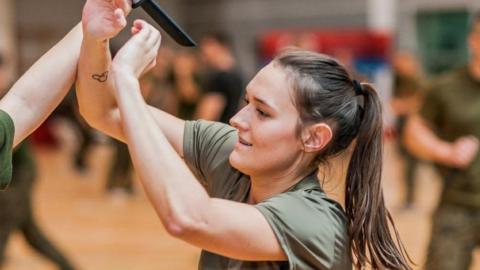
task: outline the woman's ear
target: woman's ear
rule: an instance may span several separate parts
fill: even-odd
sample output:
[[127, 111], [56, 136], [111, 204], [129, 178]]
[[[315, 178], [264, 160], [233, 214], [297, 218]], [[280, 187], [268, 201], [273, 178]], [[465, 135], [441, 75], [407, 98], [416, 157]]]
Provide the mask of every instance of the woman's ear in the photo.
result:
[[306, 127], [302, 132], [302, 140], [304, 149], [303, 150], [308, 153], [309, 152], [317, 152], [321, 150], [332, 140], [333, 134], [331, 127], [325, 123], [319, 123]]

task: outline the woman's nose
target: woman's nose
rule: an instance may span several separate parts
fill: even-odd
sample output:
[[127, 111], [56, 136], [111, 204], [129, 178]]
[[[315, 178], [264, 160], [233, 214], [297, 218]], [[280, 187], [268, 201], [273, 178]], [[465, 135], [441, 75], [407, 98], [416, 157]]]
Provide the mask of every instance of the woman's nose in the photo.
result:
[[247, 105], [235, 114], [230, 120], [230, 125], [240, 130], [244, 130], [248, 129], [248, 122], [246, 121], [247, 115], [246, 116], [248, 108], [247, 110], [248, 105]]

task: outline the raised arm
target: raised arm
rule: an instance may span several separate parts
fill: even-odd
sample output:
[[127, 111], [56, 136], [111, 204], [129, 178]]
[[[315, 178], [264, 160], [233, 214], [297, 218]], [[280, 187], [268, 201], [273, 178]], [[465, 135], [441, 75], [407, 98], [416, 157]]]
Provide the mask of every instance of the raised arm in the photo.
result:
[[150, 26], [144, 22], [136, 21], [135, 26], [142, 30], [132, 38], [119, 52], [113, 62], [112, 73], [115, 83], [115, 96], [121, 112], [123, 127], [133, 162], [148, 196], [164, 226], [170, 234], [187, 242], [212, 252], [236, 259], [270, 261], [287, 260], [271, 228], [262, 214], [254, 206], [218, 199], [210, 198], [205, 190], [196, 179], [168, 141], [162, 129], [157, 126], [154, 116], [148, 108], [140, 92], [138, 78], [141, 72], [148, 66], [149, 60], [154, 59], [158, 47], [160, 43], [158, 32]]
[[[120, 114], [113, 96], [113, 82], [111, 74], [111, 56], [109, 48], [109, 39], [117, 34], [126, 24], [125, 16], [130, 10], [131, 1], [121, 0], [116, 0], [112, 2], [108, 0], [88, 0], [84, 9], [82, 21], [84, 32], [79, 63], [79, 69], [76, 88], [80, 112], [89, 125], [121, 141], [126, 141], [125, 135], [122, 129]], [[175, 146], [178, 153], [182, 155], [182, 139], [184, 122], [152, 106], [147, 106], [157, 124], [166, 134], [170, 143]], [[93, 8], [101, 4], [103, 9]]]
[[0, 109], [8, 113], [12, 119], [15, 127], [14, 140], [14, 146], [20, 142], [39, 126], [62, 100], [72, 85], [74, 81], [76, 73], [82, 35], [81, 25], [79, 24], [68, 33], [64, 38], [45, 54], [20, 78], [0, 101]]
[[111, 54], [109, 47], [109, 39], [117, 35], [127, 25], [126, 16], [131, 10], [131, 1], [123, 0], [117, 0], [113, 1], [105, 0], [87, 0], [82, 15], [82, 25], [84, 33], [79, 60], [76, 88], [80, 112], [87, 122], [92, 126], [103, 131], [111, 136], [121, 139], [123, 138], [119, 122], [110, 119], [116, 119], [115, 109], [115, 102], [111, 93], [113, 86], [113, 82], [110, 75]]
[[468, 166], [476, 156], [479, 148], [479, 143], [478, 139], [472, 136], [459, 137], [456, 141], [450, 142], [443, 140], [436, 135], [420, 115], [413, 115], [408, 119], [403, 140], [410, 151], [420, 158], [438, 163], [447, 166], [458, 168], [463, 168]]

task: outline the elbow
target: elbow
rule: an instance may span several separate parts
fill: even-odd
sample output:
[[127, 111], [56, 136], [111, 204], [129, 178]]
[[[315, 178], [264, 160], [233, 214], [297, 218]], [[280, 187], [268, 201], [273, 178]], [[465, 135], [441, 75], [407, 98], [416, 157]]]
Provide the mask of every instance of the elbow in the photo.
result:
[[200, 229], [203, 228], [205, 223], [197, 218], [191, 217], [187, 215], [182, 216], [178, 215], [174, 216], [172, 214], [164, 223], [165, 228], [168, 234], [175, 238], [183, 240], [188, 242], [189, 240], [197, 237], [204, 230]]
[[79, 105], [79, 114], [88, 125], [93, 128], [101, 131], [104, 130], [104, 127], [107, 126], [109, 119], [109, 113], [107, 112], [103, 112], [96, 110], [93, 108], [86, 106], [82, 106], [80, 102]]
[[85, 107], [83, 106], [79, 103], [78, 106], [78, 111], [80, 115], [82, 118], [83, 119], [90, 125], [90, 122], [91, 118], [90, 118], [88, 113]]
[[175, 238], [183, 239], [189, 230], [187, 226], [185, 224], [174, 221], [168, 221], [164, 224], [166, 230], [169, 235]]

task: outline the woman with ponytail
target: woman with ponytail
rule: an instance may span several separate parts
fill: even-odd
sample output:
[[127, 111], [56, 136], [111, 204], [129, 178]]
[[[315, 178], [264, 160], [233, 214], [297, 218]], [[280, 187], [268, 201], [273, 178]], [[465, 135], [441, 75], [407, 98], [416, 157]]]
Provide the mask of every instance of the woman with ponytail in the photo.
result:
[[[137, 172], [149, 198], [167, 232], [171, 235], [203, 249], [198, 269], [346, 269], [370, 267], [377, 269], [411, 269], [395, 229], [392, 237], [389, 225], [393, 223], [384, 203], [381, 186], [382, 154], [382, 128], [380, 103], [376, 93], [369, 85], [355, 82], [337, 61], [321, 54], [296, 50], [284, 52], [258, 73], [247, 86], [245, 100], [247, 104], [230, 121], [230, 125], [205, 121], [183, 121], [149, 106], [143, 101], [137, 78], [150, 67], [160, 43], [159, 33], [145, 22], [137, 21], [132, 29], [133, 37], [118, 53], [109, 68], [114, 88], [108, 89], [108, 84], [99, 83], [96, 87], [77, 88], [81, 110], [92, 125], [127, 143]], [[345, 201], [335, 201], [325, 193], [317, 176], [319, 168], [350, 147], [354, 147], [346, 179], [335, 179], [345, 194]], [[101, 65], [99, 58], [85, 56], [80, 62]], [[118, 104], [112, 107], [90, 110], [89, 106], [100, 106], [105, 104]], [[92, 74], [80, 74], [80, 80], [89, 80]], [[105, 100], [107, 89], [113, 93], [112, 100]]]
[[[276, 58], [274, 62], [278, 63], [290, 76], [293, 80], [294, 98], [296, 107], [300, 115], [301, 128], [314, 123], [328, 123], [332, 133], [332, 137], [329, 143], [319, 151], [314, 162], [317, 166], [325, 166], [331, 157], [342, 153], [353, 143], [353, 150], [348, 167], [345, 183], [345, 211], [350, 249], [355, 269], [362, 269], [368, 264], [375, 269], [411, 269], [407, 260], [407, 256], [391, 217], [385, 206], [381, 184], [383, 144], [382, 139], [382, 112], [380, 100], [374, 88], [369, 84], [359, 82], [351, 78], [347, 72], [336, 60], [324, 55], [309, 52], [295, 51], [287, 51]], [[392, 226], [395, 236], [390, 235], [389, 222]]]

